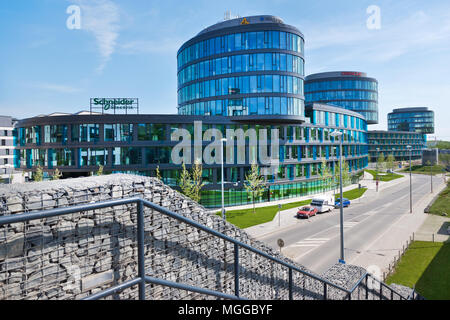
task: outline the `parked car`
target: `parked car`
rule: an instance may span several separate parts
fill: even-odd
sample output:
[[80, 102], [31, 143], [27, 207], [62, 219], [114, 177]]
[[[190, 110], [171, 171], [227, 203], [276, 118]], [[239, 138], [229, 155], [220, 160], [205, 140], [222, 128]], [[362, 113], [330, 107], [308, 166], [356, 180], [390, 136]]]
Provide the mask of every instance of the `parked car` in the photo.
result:
[[[343, 198], [343, 207], [347, 207], [350, 206], [351, 203], [349, 199], [345, 198]], [[337, 198], [335, 202], [335, 207], [338, 208], [340, 207], [340, 198]]]
[[297, 218], [305, 218], [309, 219], [309, 217], [314, 216], [316, 215], [318, 211], [317, 208], [310, 206], [304, 206], [300, 208], [299, 207], [297, 214]]
[[312, 199], [311, 204], [312, 207], [314, 207], [319, 211], [316, 213], [321, 213], [328, 212], [332, 211], [334, 209], [334, 205], [335, 199], [333, 195], [325, 196], [318, 196]]

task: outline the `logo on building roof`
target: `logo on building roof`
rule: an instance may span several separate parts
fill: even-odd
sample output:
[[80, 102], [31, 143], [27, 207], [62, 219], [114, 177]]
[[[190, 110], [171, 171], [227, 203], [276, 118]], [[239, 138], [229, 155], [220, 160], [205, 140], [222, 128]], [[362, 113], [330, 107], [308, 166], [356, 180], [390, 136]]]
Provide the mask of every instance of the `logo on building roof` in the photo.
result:
[[137, 98], [90, 98], [90, 108], [92, 113], [93, 109], [102, 109], [102, 113], [105, 111], [112, 110], [115, 114], [117, 110], [124, 110], [126, 114], [128, 110], [136, 110], [139, 114], [139, 103]]
[[242, 22], [241, 20], [241, 25], [245, 25], [249, 24], [248, 20], [245, 18], [243, 18]]
[[351, 76], [362, 77], [363, 75], [363, 73], [361, 72], [341, 72], [341, 75], [344, 76]]

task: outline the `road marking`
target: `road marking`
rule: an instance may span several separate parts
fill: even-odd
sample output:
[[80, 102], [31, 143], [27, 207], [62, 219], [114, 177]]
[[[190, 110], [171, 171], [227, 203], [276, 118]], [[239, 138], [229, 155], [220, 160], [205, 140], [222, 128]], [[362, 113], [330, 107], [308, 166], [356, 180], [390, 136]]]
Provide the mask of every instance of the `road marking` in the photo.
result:
[[299, 247], [315, 247], [319, 246], [323, 244], [329, 240], [329, 238], [308, 238], [297, 242], [290, 246]]
[[[347, 221], [349, 222], [344, 222], [343, 226], [345, 227], [343, 228], [350, 228], [358, 224], [360, 221]], [[335, 227], [340, 228], [340, 224], [338, 224], [333, 227], [337, 228]], [[361, 221], [362, 221], [366, 220], [364, 219], [362, 220]]]
[[344, 222], [344, 228], [350, 228], [354, 226], [360, 222], [355, 221], [351, 221], [349, 222]]

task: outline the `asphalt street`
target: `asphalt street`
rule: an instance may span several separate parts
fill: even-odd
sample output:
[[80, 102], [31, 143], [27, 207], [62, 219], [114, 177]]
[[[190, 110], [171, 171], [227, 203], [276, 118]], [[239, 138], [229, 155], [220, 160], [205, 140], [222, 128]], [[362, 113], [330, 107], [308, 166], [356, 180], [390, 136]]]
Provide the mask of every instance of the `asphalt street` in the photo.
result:
[[[406, 175], [400, 183], [394, 184], [377, 192], [372, 189], [367, 190], [363, 198], [354, 200], [348, 208], [344, 208], [344, 257], [346, 261], [350, 261], [371, 243], [383, 235], [387, 228], [403, 215], [409, 214], [410, 196], [409, 175]], [[340, 218], [339, 209], [335, 209], [331, 212], [319, 215], [302, 221], [282, 230], [257, 238], [275, 249], [279, 249], [276, 241], [280, 238], [284, 240], [285, 245], [282, 249], [283, 254], [291, 258], [315, 272], [320, 274], [336, 263], [340, 257]], [[425, 175], [413, 175], [412, 192], [413, 207], [423, 197], [430, 193], [430, 177]], [[295, 208], [292, 212], [292, 219], [295, 219]]]

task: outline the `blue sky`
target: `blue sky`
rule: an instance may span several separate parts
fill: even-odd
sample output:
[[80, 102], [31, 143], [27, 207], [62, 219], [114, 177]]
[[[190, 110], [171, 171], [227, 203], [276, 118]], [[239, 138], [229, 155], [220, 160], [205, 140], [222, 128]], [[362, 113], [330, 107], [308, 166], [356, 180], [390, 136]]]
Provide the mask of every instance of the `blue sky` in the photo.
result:
[[[396, 107], [425, 106], [435, 111], [436, 138], [450, 140], [450, 1], [380, 0], [307, 1], [293, 0], [241, 0], [237, 1], [197, 0], [182, 1], [166, 0], [7, 0], [0, 3], [0, 31], [2, 42], [0, 53], [0, 113], [22, 118], [59, 111], [72, 113], [89, 108], [89, 98], [94, 97], [139, 97], [141, 113], [176, 113], [177, 98], [176, 89], [176, 52], [181, 45], [204, 28], [223, 20], [225, 10], [240, 16], [267, 14], [279, 16], [287, 23], [296, 26], [305, 35], [306, 73], [340, 70], [361, 71], [379, 80], [379, 123], [369, 129], [386, 129], [387, 113]], [[67, 7], [73, 4], [81, 6], [81, 30], [70, 30], [66, 27]], [[366, 11], [370, 5], [377, 5], [381, 10], [381, 29], [369, 30], [365, 24], [370, 15]]]

